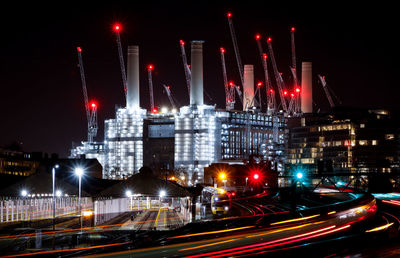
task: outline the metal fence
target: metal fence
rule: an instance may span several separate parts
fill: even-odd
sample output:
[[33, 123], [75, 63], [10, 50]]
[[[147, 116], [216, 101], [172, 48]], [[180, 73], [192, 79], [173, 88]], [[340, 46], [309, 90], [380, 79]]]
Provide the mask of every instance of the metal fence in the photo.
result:
[[[52, 197], [48, 198], [20, 198], [9, 200], [4, 200], [0, 201], [0, 223], [4, 223], [26, 221], [32, 221], [53, 218], [53, 210]], [[79, 211], [78, 202], [78, 197], [57, 197], [55, 201], [55, 213], [56, 217], [64, 217], [74, 215], [78, 215]], [[81, 198], [82, 210], [91, 210], [93, 206], [92, 202], [92, 198], [86, 197]]]

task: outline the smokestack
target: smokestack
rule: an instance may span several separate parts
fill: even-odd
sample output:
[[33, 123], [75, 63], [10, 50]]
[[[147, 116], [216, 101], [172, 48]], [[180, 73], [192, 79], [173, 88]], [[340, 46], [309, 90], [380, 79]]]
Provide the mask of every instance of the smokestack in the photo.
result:
[[243, 111], [247, 111], [250, 106], [251, 105], [254, 98], [255, 93], [254, 92], [254, 69], [253, 65], [244, 65], [244, 74], [243, 93]]
[[128, 46], [127, 69], [127, 84], [126, 101], [126, 105], [129, 110], [134, 110], [140, 108], [140, 101], [139, 78], [139, 46]]
[[202, 49], [204, 41], [191, 41], [191, 76], [190, 99], [190, 105], [204, 105], [203, 96], [203, 56]]
[[303, 113], [312, 113], [312, 62], [302, 62], [302, 67], [301, 88], [301, 109]]

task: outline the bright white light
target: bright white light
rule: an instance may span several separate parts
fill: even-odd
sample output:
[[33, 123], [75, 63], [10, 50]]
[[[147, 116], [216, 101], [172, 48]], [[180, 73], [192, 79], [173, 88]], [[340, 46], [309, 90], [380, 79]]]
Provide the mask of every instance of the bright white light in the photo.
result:
[[81, 176], [82, 176], [84, 172], [82, 168], [78, 167], [76, 168], [75, 169], [75, 174], [80, 177]]
[[229, 210], [229, 207], [228, 206], [224, 206], [224, 210], [227, 211]]
[[299, 179], [301, 179], [303, 176], [304, 175], [300, 172], [296, 174], [296, 177]]
[[125, 194], [126, 194], [127, 197], [131, 197], [132, 196], [132, 192], [130, 190], [126, 190]]
[[177, 109], [174, 108], [170, 111], [174, 114], [177, 113]]
[[165, 190], [161, 190], [159, 194], [161, 196], [159, 197], [164, 197], [166, 194]]
[[59, 165], [57, 164], [53, 167], [57, 169], [59, 168]]
[[168, 108], [166, 107], [162, 107], [161, 109], [161, 113], [168, 113]]
[[56, 196], [59, 197], [62, 195], [62, 192], [59, 190], [56, 191]]
[[26, 190], [22, 190], [21, 192], [21, 196], [26, 197], [28, 193]]

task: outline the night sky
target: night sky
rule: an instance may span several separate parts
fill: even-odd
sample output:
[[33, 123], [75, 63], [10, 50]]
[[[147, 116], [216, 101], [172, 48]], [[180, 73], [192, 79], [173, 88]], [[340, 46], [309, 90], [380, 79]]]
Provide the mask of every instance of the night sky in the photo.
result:
[[[205, 91], [212, 99], [205, 96], [205, 102], [222, 108], [224, 104], [224, 93], [219, 52], [220, 47], [226, 47], [228, 78], [239, 81], [226, 15], [228, 11], [232, 13], [243, 64], [254, 64], [256, 81], [264, 79], [254, 36], [258, 32], [265, 38], [271, 35], [278, 66], [285, 79], [289, 81], [290, 49], [290, 27], [296, 26], [296, 48], [298, 68], [302, 61], [312, 61], [315, 80], [314, 87], [314, 102], [322, 110], [327, 110], [328, 102], [315, 78], [318, 73], [325, 75], [327, 82], [345, 106], [398, 109], [399, 80], [398, 43], [395, 38], [398, 33], [397, 8], [388, 4], [384, 6], [370, 5], [365, 1], [359, 5], [350, 5], [346, 2], [334, 1], [329, 4], [296, 4], [268, 1], [218, 1], [214, 3], [205, 1], [165, 2], [144, 1], [152, 4], [135, 4], [132, 0], [124, 4], [82, 4], [72, 1], [64, 3], [57, 1], [54, 5], [43, 4], [17, 5], [4, 7], [0, 16], [1, 23], [0, 116], [0, 146], [5, 146], [14, 141], [20, 142], [24, 151], [41, 151], [68, 156], [72, 141], [79, 142], [87, 138], [87, 126], [76, 49], [77, 45], [82, 47], [89, 97], [98, 100], [99, 132], [96, 140], [103, 140], [104, 119], [113, 118], [115, 107], [125, 103], [116, 43], [112, 25], [118, 21], [124, 26], [121, 35], [126, 62], [126, 49], [129, 44], [140, 46], [141, 78], [141, 105], [148, 109], [149, 101], [146, 66], [151, 63], [155, 66], [153, 81], [156, 106], [169, 105], [168, 99], [162, 89], [162, 83], [170, 84], [174, 95], [182, 106], [189, 103], [179, 47], [179, 40], [204, 40], [204, 75]], [[185, 50], [190, 55], [190, 47]], [[263, 48], [267, 47], [264, 39]]]

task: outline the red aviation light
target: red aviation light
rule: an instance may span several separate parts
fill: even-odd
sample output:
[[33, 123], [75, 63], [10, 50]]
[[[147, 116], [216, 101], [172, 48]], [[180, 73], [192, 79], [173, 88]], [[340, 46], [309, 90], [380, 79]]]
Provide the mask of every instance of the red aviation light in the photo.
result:
[[122, 28], [120, 24], [119, 25], [118, 23], [114, 25], [114, 31], [119, 32], [121, 29]]
[[295, 96], [294, 93], [291, 93], [290, 96], [293, 97]]
[[288, 91], [286, 90], [284, 90], [283, 93], [284, 96], [287, 96], [288, 95]]
[[79, 52], [83, 52], [82, 51], [81, 47], [77, 47], [77, 51]]
[[180, 45], [184, 46], [185, 44], [186, 43], [182, 40], [180, 40]]
[[229, 83], [229, 86], [233, 86], [234, 84], [231, 80]]
[[272, 38], [270, 37], [268, 37], [267, 40], [268, 43], [272, 42]]
[[295, 27], [291, 27], [291, 32], [295, 32]]
[[231, 18], [232, 17], [232, 13], [230, 12], [228, 12], [227, 15], [228, 18]]
[[274, 93], [274, 90], [272, 89], [269, 90], [270, 93]]
[[258, 88], [262, 87], [263, 83], [262, 82], [258, 82], [257, 85], [257, 87], [260, 87]]
[[263, 53], [263, 58], [265, 59], [269, 58], [268, 57], [266, 53]]
[[225, 49], [221, 47], [220, 49], [221, 53], [225, 53]]
[[89, 107], [93, 109], [97, 108], [97, 103], [95, 101], [91, 101], [89, 104]]
[[148, 65], [148, 70], [150, 70], [150, 71], [154, 69], [153, 65], [149, 64], [151, 65]]
[[301, 91], [302, 90], [298, 87], [296, 87], [295, 90], [296, 93], [300, 93]]
[[255, 38], [257, 39], [255, 40], [259, 40], [261, 38], [260, 34], [256, 34]]
[[261, 177], [260, 176], [258, 173], [254, 173], [253, 175], [253, 179], [256, 180], [257, 180]]
[[152, 109], [152, 113], [158, 113], [158, 107], [157, 109], [156, 107]]
[[170, 89], [170, 86], [168, 84], [167, 88]]

